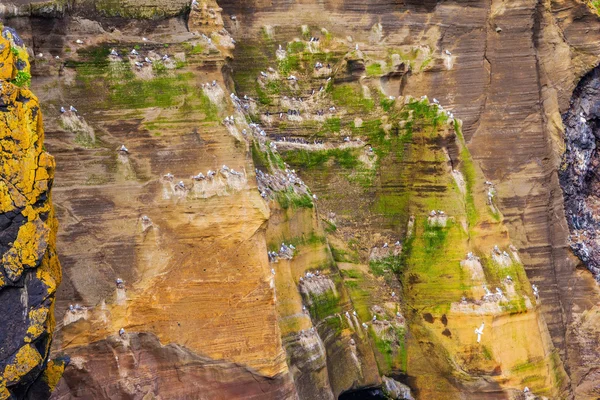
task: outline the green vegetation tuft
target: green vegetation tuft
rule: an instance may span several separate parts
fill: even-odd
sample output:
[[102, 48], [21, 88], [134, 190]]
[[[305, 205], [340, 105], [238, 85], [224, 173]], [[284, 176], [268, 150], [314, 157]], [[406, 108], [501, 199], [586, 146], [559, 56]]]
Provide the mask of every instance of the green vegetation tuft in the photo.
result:
[[138, 79], [127, 59], [121, 62], [110, 62], [108, 56], [110, 51], [109, 47], [96, 47], [78, 51], [81, 61], [68, 61], [66, 66], [76, 70], [78, 88], [85, 91], [98, 101], [106, 101], [106, 108], [123, 108], [136, 109], [154, 107], [179, 107], [180, 112], [187, 115], [197, 112], [203, 114], [205, 121], [218, 121], [218, 109], [202, 91], [197, 89], [194, 84], [193, 73], [184, 73], [168, 71], [162, 63], [153, 63], [154, 78], [150, 79]]
[[374, 275], [378, 276], [382, 276], [389, 272], [392, 272], [396, 274], [400, 274], [404, 270], [405, 264], [405, 260], [400, 256], [391, 256], [376, 260], [372, 260], [369, 262], [369, 266]]
[[[107, 17], [119, 17], [129, 19], [150, 19], [154, 20], [176, 15], [182, 13], [186, 8], [189, 9], [189, 6], [183, 6], [176, 10], [172, 10], [164, 4], [141, 6], [134, 7], [121, 0], [96, 0], [94, 4], [96, 11]], [[40, 7], [45, 4], [40, 3]]]
[[194, 44], [188, 43], [187, 42], [182, 44], [187, 53], [190, 55], [202, 54], [203, 53], [205, 49], [203, 45], [199, 43]]
[[385, 112], [391, 112], [395, 106], [396, 100], [387, 98], [383, 98], [380, 103], [381, 106]]
[[289, 75], [291, 72], [296, 71], [300, 68], [300, 58], [298, 55], [294, 55], [288, 54], [286, 57], [279, 61], [279, 71], [285, 76]]
[[325, 232], [328, 233], [332, 233], [336, 231], [337, 230], [337, 226], [334, 224], [326, 220], [324, 220], [325, 226]]
[[464, 256], [467, 237], [460, 224], [449, 222], [445, 228], [428, 225], [426, 218], [422, 219], [417, 218], [415, 222], [415, 232], [410, 241], [405, 241], [402, 254], [406, 259], [406, 266], [403, 270], [403, 276], [405, 283], [405, 289], [410, 290], [413, 304], [435, 314], [444, 313], [448, 311], [452, 302], [461, 297], [467, 288], [463, 283], [464, 273], [460, 266], [460, 261]]
[[413, 101], [406, 105], [407, 109], [412, 111], [413, 120], [415, 124], [421, 125], [425, 125], [429, 124], [436, 128], [446, 122], [447, 122], [448, 118], [447, 114], [443, 112], [438, 112], [437, 106], [430, 105], [426, 99], [421, 101]]
[[357, 253], [355, 252], [348, 252], [344, 250], [340, 249], [337, 248], [330, 244], [330, 246], [334, 260], [337, 262], [343, 262], [358, 263], [359, 261], [359, 257]]
[[341, 119], [339, 118], [329, 118], [324, 121], [323, 128], [323, 130], [327, 133], [335, 133], [340, 132], [341, 128]]
[[374, 109], [375, 103], [372, 99], [368, 99], [364, 97], [360, 88], [349, 84], [344, 84], [340, 85], [328, 85], [328, 91], [330, 89], [334, 103], [347, 108], [355, 112], [360, 112], [369, 113]]
[[405, 191], [405, 192], [391, 192], [378, 193], [375, 199], [375, 201], [371, 209], [373, 213], [378, 214], [386, 218], [391, 223], [399, 227], [405, 224], [405, 218], [408, 213], [410, 204], [410, 193]]
[[329, 329], [338, 335], [342, 332], [343, 328], [343, 322], [341, 316], [337, 315], [325, 319], [325, 322]]
[[156, 62], [152, 64], [152, 66], [153, 70], [156, 75], [164, 75], [167, 73], [167, 69], [165, 65], [163, 63], [159, 62]]
[[294, 208], [313, 208], [314, 205], [310, 196], [306, 194], [303, 195], [296, 193], [291, 189], [285, 192], [276, 192], [276, 199], [280, 205], [283, 209]]
[[16, 76], [11, 82], [17, 86], [22, 87], [26, 87], [30, 86], [31, 80], [31, 74], [27, 72], [23, 71], [18, 71]]
[[490, 350], [487, 346], [482, 346], [482, 351], [483, 355], [486, 360], [492, 360], [493, 358], [492, 354]]
[[362, 274], [360, 271], [352, 269], [343, 269], [345, 270], [341, 270], [342, 275], [345, 277], [353, 279], [360, 279], [362, 278]]
[[300, 53], [304, 52], [304, 51], [306, 47], [305, 43], [301, 41], [293, 41], [288, 44], [287, 48], [287, 52], [293, 54]]
[[436, 253], [443, 249], [444, 244], [446, 240], [448, 229], [447, 227], [434, 226], [427, 224], [422, 236], [424, 240], [425, 245], [424, 250], [427, 254], [432, 256]]
[[255, 87], [255, 89], [259, 103], [262, 105], [271, 105], [272, 103], [271, 97], [269, 95], [260, 85], [257, 81]]
[[281, 93], [282, 89], [282, 85], [280, 81], [276, 81], [274, 80], [266, 83], [265, 88], [266, 93], [270, 95], [278, 95]]
[[270, 171], [270, 167], [268, 159], [266, 154], [260, 150], [258, 143], [255, 141], [253, 141], [251, 149], [252, 156], [253, 162], [256, 168], [265, 170]]
[[283, 156], [286, 162], [293, 167], [300, 167], [310, 169], [321, 167], [331, 159], [333, 159], [336, 164], [345, 169], [352, 169], [356, 167], [360, 164], [357, 154], [357, 150], [355, 149], [345, 148], [347, 149], [336, 149], [312, 151], [302, 150], [295, 150], [286, 152]]
[[507, 312], [512, 315], [512, 314], [516, 314], [523, 313], [527, 312], [526, 304], [525, 303], [525, 299], [522, 297], [517, 298], [519, 299], [512, 300], [506, 303], [503, 303], [502, 306], [503, 311]]
[[407, 354], [405, 340], [405, 330], [402, 328], [388, 328], [394, 330], [395, 336], [396, 336], [395, 340], [384, 339], [378, 337], [372, 327], [369, 331], [376, 348], [383, 358], [385, 365], [381, 365], [378, 361], [379, 373], [384, 374], [392, 370], [397, 370], [406, 371], [407, 365]]
[[126, 106], [132, 108], [163, 107], [171, 107], [179, 105], [182, 97], [191, 93], [194, 89], [189, 86], [190, 74], [178, 74], [174, 76], [161, 76], [148, 80], [137, 79], [123, 80], [109, 84], [110, 91], [109, 98], [111, 105], [116, 106]]
[[382, 73], [382, 68], [380, 64], [378, 63], [372, 63], [366, 67], [366, 71], [368, 76], [373, 77], [380, 76]]

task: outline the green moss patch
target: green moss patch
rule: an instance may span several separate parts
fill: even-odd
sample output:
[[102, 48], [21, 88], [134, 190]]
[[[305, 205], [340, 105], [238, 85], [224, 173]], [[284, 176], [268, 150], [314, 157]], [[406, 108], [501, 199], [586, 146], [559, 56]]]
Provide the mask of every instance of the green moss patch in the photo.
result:
[[382, 68], [380, 64], [378, 63], [373, 63], [369, 65], [366, 68], [367, 75], [372, 77], [379, 76], [382, 74]]
[[332, 85], [331, 93], [333, 101], [338, 105], [349, 109], [355, 112], [360, 112], [369, 113], [375, 108], [375, 101], [364, 97], [360, 88], [355, 85], [347, 84], [343, 84], [341, 85]]
[[290, 189], [289, 191], [276, 193], [276, 199], [279, 204], [283, 209], [294, 208], [313, 208], [312, 198], [308, 194], [301, 195], [296, 193]]
[[386, 274], [391, 272], [396, 274], [400, 274], [405, 267], [404, 260], [399, 256], [391, 256], [376, 260], [371, 260], [369, 263], [369, 267], [373, 274], [377, 276], [382, 276]]
[[16, 85], [16, 86], [23, 87], [29, 87], [31, 82], [31, 75], [29, 72], [23, 71], [18, 71], [15, 78], [10, 82]]
[[339, 302], [339, 298], [335, 296], [334, 292], [329, 291], [325, 293], [320, 295], [312, 295], [311, 298], [312, 303], [310, 307], [310, 313], [312, 318], [318, 320], [322, 320], [327, 317], [337, 313], [341, 312], [341, 308]]
[[283, 157], [288, 164], [294, 167], [308, 169], [323, 167], [330, 159], [336, 164], [345, 169], [351, 169], [357, 167], [360, 162], [358, 158], [356, 149], [346, 148], [348, 149], [336, 149], [312, 151], [302, 150], [295, 150], [289, 151], [283, 154]]
[[405, 329], [390, 327], [389, 330], [393, 330], [395, 336], [394, 340], [386, 339], [378, 337], [372, 328], [369, 329], [369, 333], [375, 345], [375, 347], [380, 356], [377, 360], [379, 371], [382, 375], [390, 372], [391, 371], [406, 371], [407, 367], [407, 354], [405, 340]]

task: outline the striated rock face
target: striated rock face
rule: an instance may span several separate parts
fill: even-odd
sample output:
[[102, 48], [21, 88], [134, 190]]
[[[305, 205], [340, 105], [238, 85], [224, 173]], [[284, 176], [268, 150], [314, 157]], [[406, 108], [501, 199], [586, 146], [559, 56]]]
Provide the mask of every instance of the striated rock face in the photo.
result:
[[[51, 2], [16, 0], [0, 5], [0, 11], [33, 47], [34, 88], [46, 110], [48, 146], [58, 159], [54, 197], [62, 228], [57, 239], [65, 277], [57, 295], [57, 328], [52, 353], [70, 361], [53, 397], [59, 399], [168, 398], [345, 399], [387, 395], [398, 398], [592, 398], [597, 392], [599, 290], [571, 252], [559, 178], [565, 124], [568, 129], [564, 174], [567, 212], [582, 206], [591, 213], [569, 223], [589, 236], [572, 246], [580, 256], [581, 243], [591, 248], [594, 204], [595, 179], [589, 171], [595, 167], [595, 73], [581, 83], [563, 123], [562, 118], [580, 78], [600, 61], [600, 23], [586, 4], [575, 0], [364, 1], [154, 0]], [[35, 249], [28, 258], [6, 246], [6, 282], [27, 272], [32, 259], [43, 253], [42, 241], [19, 239], [17, 232], [13, 244], [24, 240]], [[26, 64], [1, 65], [14, 84], [27, 82]], [[52, 244], [51, 219], [33, 217], [28, 229], [41, 229]], [[46, 374], [46, 386], [34, 385], [29, 393], [41, 393], [58, 380], [57, 374]], [[29, 92], [19, 89], [11, 101], [21, 104]], [[37, 173], [14, 178], [21, 183], [37, 178]], [[579, 107], [587, 114], [579, 130]]]
[[[432, 2], [427, 4], [412, 2], [272, 2], [274, 3], [220, 1], [225, 13], [239, 15], [247, 12], [253, 15], [230, 29], [245, 38], [254, 38], [267, 28], [290, 40], [298, 35], [300, 25], [323, 27], [343, 38], [351, 37], [363, 52], [373, 56], [378, 46], [403, 50], [411, 72], [400, 79], [386, 94], [428, 95], [430, 99], [436, 98], [462, 120], [465, 139], [474, 160], [482, 169], [484, 179], [495, 185], [494, 204], [502, 214], [512, 241], [519, 249], [519, 255], [532, 282], [538, 285], [542, 311], [554, 344], [573, 380], [572, 390], [591, 375], [589, 342], [572, 329], [589, 313], [595, 313], [598, 296], [596, 284], [589, 274], [578, 269], [578, 260], [571, 255], [558, 174], [563, 148], [561, 112], [567, 111], [572, 93], [580, 78], [597, 65], [600, 51], [598, 17], [582, 2], [565, 0], [561, 1], [504, 1]], [[387, 59], [386, 68], [381, 63], [381, 72], [386, 76], [395, 62]], [[261, 55], [255, 52], [252, 58], [259, 59]]]
[[68, 0], [7, 0], [0, 3], [0, 16], [13, 17], [29, 16], [50, 18], [57, 17], [63, 17], [69, 12], [88, 17], [125, 18], [155, 20], [180, 15], [190, 9], [190, 0], [170, 0], [166, 1], [156, 0], [80, 0], [76, 1]]
[[188, 21], [189, 30], [194, 32], [209, 33], [216, 32], [223, 28], [223, 21], [221, 13], [222, 9], [220, 8], [215, 0], [202, 0], [192, 5]]
[[143, 19], [157, 19], [179, 15], [189, 8], [190, 1], [186, 0], [168, 0], [170, 1], [158, 0], [87, 0], [75, 5], [85, 11], [87, 6], [91, 6], [98, 13], [103, 16], [108, 17], [136, 18]]
[[[223, 398], [227, 399], [240, 398], [256, 400], [290, 398], [280, 378], [271, 379], [259, 376], [253, 371], [238, 364], [201, 357], [178, 344], [162, 345], [154, 335], [144, 333], [127, 335], [126, 339], [111, 338], [93, 343], [83, 347], [76, 347], [70, 350], [70, 364], [56, 389], [53, 399], [93, 399], [142, 398], [141, 393], [157, 393], [162, 397], [181, 400], [200, 398], [214, 399]], [[119, 373], [119, 378], [115, 379], [114, 373]]]
[[2, 259], [0, 271], [0, 302], [2, 306], [0, 340], [0, 398], [47, 398], [59, 378], [62, 366], [60, 362], [47, 362], [55, 324], [54, 307], [56, 290], [61, 280], [61, 270], [56, 250], [57, 223], [50, 195], [55, 169], [54, 159], [44, 149], [44, 134], [40, 104], [28, 87], [30, 78], [27, 52], [21, 39], [15, 31], [0, 24], [0, 145], [2, 149], [0, 161], [0, 252]]

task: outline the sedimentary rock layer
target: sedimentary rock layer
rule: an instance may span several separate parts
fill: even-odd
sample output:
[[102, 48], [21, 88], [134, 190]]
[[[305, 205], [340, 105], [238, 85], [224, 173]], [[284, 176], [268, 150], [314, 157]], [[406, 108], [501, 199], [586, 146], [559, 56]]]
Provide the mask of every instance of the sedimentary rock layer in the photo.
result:
[[[245, 388], [273, 399], [293, 398], [295, 393], [282, 348], [266, 251], [264, 228], [269, 212], [257, 189], [248, 145], [219, 122], [233, 111], [222, 70], [229, 37], [216, 31], [213, 44], [188, 30], [183, 19], [170, 19], [152, 25], [120, 19], [106, 20], [120, 28], [111, 30], [97, 23], [77, 18], [35, 20], [24, 18], [11, 20], [23, 30], [27, 41], [43, 40], [43, 48], [37, 48], [33, 74], [38, 75], [49, 116], [47, 145], [57, 154], [56, 204], [62, 227], [58, 241], [69, 250], [62, 258], [65, 274], [57, 307], [57, 330], [54, 353], [70, 360], [62, 382], [54, 396], [61, 398], [170, 396], [184, 398], [210, 392], [223, 399], [241, 397]], [[177, 372], [181, 366], [188, 371], [190, 383], [197, 377], [201, 385], [173, 391], [179, 384]], [[155, 385], [131, 384], [151, 376]], [[212, 392], [201, 387], [214, 380], [218, 381]], [[138, 344], [140, 334], [154, 339]], [[123, 354], [104, 363], [114, 351]]]
[[[429, 46], [434, 58], [418, 73], [413, 67], [410, 77], [397, 86], [399, 94], [428, 95], [446, 105], [464, 122], [463, 128], [469, 149], [483, 171], [485, 178], [496, 184], [499, 207], [531, 280], [540, 287], [541, 303], [554, 343], [577, 383], [588, 374], [586, 341], [570, 328], [595, 310], [598, 296], [593, 279], [576, 268], [578, 263], [570, 253], [558, 172], [563, 149], [561, 113], [567, 110], [570, 97], [579, 79], [597, 64], [599, 51], [598, 19], [585, 3], [574, 1], [519, 1], [507, 3], [499, 1], [435, 2], [420, 4], [413, 2], [378, 3], [368, 2], [275, 2], [271, 5], [256, 1], [236, 2], [220, 1], [225, 13], [245, 16], [231, 30], [244, 37], [256, 37], [256, 30], [268, 27], [284, 34], [293, 35], [294, 27], [305, 24], [327, 27], [332, 32], [352, 36], [362, 50], [370, 51], [377, 36], [373, 35], [377, 24], [381, 24], [385, 47]], [[278, 23], [284, 14], [288, 24]]]

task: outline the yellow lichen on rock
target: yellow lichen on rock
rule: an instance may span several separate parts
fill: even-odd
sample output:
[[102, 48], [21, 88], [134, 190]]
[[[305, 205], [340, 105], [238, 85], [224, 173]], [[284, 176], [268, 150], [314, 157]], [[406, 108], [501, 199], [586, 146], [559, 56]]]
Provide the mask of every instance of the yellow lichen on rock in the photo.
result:
[[43, 150], [43, 127], [39, 102], [33, 93], [26, 88], [30, 78], [26, 49], [15, 31], [0, 24], [0, 216], [3, 231], [0, 240], [2, 267], [0, 274], [0, 288], [3, 292], [3, 319], [11, 324], [11, 328], [7, 330], [0, 353], [0, 398], [23, 398], [29, 390], [48, 394], [54, 386], [61, 368], [54, 368], [51, 374], [46, 372], [52, 334], [55, 325], [54, 312], [54, 295], [61, 279], [61, 269], [55, 249], [57, 222], [52, 208], [50, 192], [54, 171], [54, 158]]
[[16, 383], [25, 375], [38, 365], [44, 361], [38, 351], [31, 345], [27, 344], [19, 349], [12, 362], [7, 365], [4, 370], [3, 375], [7, 385], [12, 383]]
[[43, 378], [47, 384], [51, 391], [55, 388], [63, 374], [65, 367], [65, 363], [62, 361], [54, 360], [50, 360], [48, 363], [43, 375]]
[[41, 308], [31, 310], [29, 313], [29, 317], [31, 324], [27, 330], [28, 338], [29, 340], [34, 339], [40, 336], [44, 331], [45, 325], [47, 320], [49, 309], [46, 307], [39, 307]]
[[18, 86], [28, 85], [30, 77], [30, 65], [26, 48], [22, 44], [21, 40], [12, 29], [3, 27], [0, 22], [0, 30], [2, 30], [2, 35], [0, 38], [0, 80], [17, 81]]
[[13, 60], [14, 56], [11, 50], [10, 42], [4, 38], [0, 38], [0, 79], [5, 80], [12, 79], [13, 76], [14, 64]]

